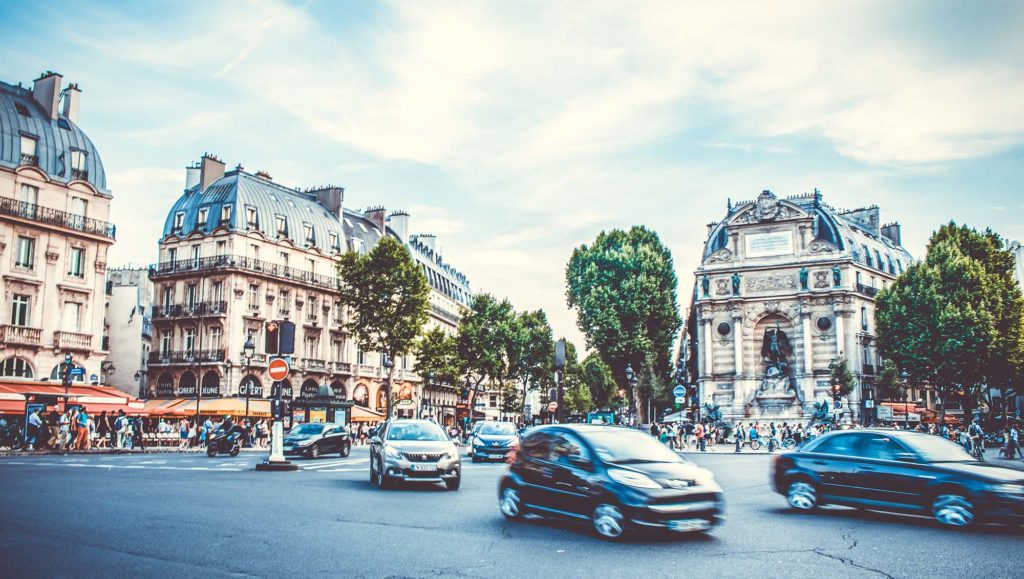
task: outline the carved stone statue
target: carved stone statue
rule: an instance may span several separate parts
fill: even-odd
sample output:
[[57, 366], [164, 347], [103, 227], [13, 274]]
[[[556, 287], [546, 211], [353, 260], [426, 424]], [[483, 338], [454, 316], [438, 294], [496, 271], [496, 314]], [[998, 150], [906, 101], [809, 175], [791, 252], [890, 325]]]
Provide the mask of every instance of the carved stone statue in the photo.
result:
[[710, 287], [710, 281], [707, 275], [702, 277], [701, 283], [701, 287], [703, 292], [703, 297], [709, 297]]
[[766, 189], [759, 196], [756, 201], [754, 208], [754, 218], [759, 221], [768, 221], [776, 218], [779, 212], [780, 204], [776, 196]]
[[732, 277], [732, 291], [733, 295], [740, 295], [740, 277], [738, 273], [734, 273]]
[[827, 422], [829, 419], [829, 407], [828, 402], [823, 400], [814, 404], [814, 413], [812, 418], [812, 422]]
[[841, 271], [838, 265], [834, 265], [832, 269], [833, 281], [835, 287], [840, 287], [842, 280], [842, 276]]
[[788, 359], [793, 355], [793, 348], [786, 333], [777, 326], [766, 331], [763, 339], [761, 353], [765, 366], [765, 376], [755, 396], [760, 399], [786, 399], [799, 398], [799, 391], [793, 386], [787, 371], [789, 366]]
[[802, 290], [808, 290], [809, 271], [806, 267], [802, 267], [799, 272], [800, 284]]

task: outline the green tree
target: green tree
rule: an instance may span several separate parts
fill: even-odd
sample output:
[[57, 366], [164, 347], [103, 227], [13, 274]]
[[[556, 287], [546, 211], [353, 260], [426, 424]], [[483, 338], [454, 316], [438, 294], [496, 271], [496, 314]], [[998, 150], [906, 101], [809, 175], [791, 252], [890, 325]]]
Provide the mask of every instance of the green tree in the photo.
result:
[[875, 381], [875, 385], [877, 389], [877, 395], [879, 399], [891, 401], [905, 399], [906, 385], [901, 379], [899, 370], [894, 362], [889, 359], [884, 359], [881, 367]]
[[508, 300], [498, 301], [492, 294], [482, 293], [475, 296], [468, 311], [464, 315], [460, 321], [457, 347], [460, 369], [460, 375], [464, 375], [472, 387], [469, 401], [471, 406], [476, 394], [481, 391], [485, 382], [500, 384], [507, 375], [507, 346], [510, 329], [514, 316], [514, 311]]
[[930, 240], [925, 260], [912, 266], [877, 296], [875, 316], [879, 351], [909, 375], [909, 383], [932, 386], [940, 404], [940, 421], [944, 419], [946, 402], [955, 396], [962, 397], [966, 417], [971, 416], [974, 404], [985, 380], [996, 340], [996, 325], [992, 308], [993, 277], [987, 274], [982, 263], [962, 251], [956, 240], [937, 234]]
[[[384, 353], [391, 359], [408, 354], [413, 347], [427, 318], [429, 287], [427, 279], [406, 248], [398, 241], [390, 237], [383, 237], [370, 252], [361, 255], [351, 251], [341, 256], [338, 263], [339, 285], [339, 302], [350, 311], [346, 327], [362, 350]], [[385, 382], [386, 410], [389, 417], [392, 402], [391, 389], [393, 370], [392, 366]]]
[[437, 384], [443, 383], [453, 385], [457, 383], [460, 375], [460, 363], [458, 353], [458, 339], [438, 326], [425, 332], [417, 342], [413, 352], [416, 358], [414, 369], [424, 380], [428, 379]]
[[583, 361], [580, 372], [582, 382], [589, 388], [592, 404], [598, 408], [611, 408], [617, 397], [618, 386], [615, 381], [610, 369], [597, 352], [592, 352]]
[[507, 365], [505, 379], [520, 386], [522, 391], [513, 398], [519, 401], [518, 411], [523, 412], [522, 402], [529, 391], [550, 381], [550, 376], [553, 371], [553, 333], [544, 310], [515, 313], [509, 321], [505, 346]]
[[648, 365], [655, 378], [650, 388], [638, 387], [636, 392], [641, 421], [646, 421], [646, 399], [671, 378], [671, 347], [681, 324], [677, 299], [677, 280], [671, 254], [655, 233], [642, 226], [635, 226], [628, 231], [617, 230], [600, 233], [591, 246], [583, 245], [574, 250], [566, 269], [568, 306], [577, 310], [579, 327], [586, 337], [587, 346], [598, 351], [621, 383], [626, 384], [625, 367], [631, 365], [642, 381], [646, 372], [640, 372], [641, 368]]

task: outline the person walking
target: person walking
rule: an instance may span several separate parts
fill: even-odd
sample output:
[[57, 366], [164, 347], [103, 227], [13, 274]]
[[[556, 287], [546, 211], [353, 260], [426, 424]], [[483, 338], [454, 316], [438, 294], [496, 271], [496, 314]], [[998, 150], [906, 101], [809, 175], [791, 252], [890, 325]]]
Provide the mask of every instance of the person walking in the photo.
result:
[[190, 425], [187, 418], [183, 418], [180, 422], [178, 427], [179, 435], [179, 449], [184, 450], [188, 448], [189, 444], [189, 431]]
[[741, 421], [734, 429], [735, 449], [734, 453], [739, 453], [742, 451], [742, 447], [744, 440], [744, 427]]
[[34, 451], [39, 437], [40, 429], [43, 420], [40, 418], [38, 409], [33, 409], [27, 420], [26, 442], [28, 451]]
[[77, 414], [75, 423], [76, 427], [76, 433], [75, 448], [79, 450], [89, 450], [91, 446], [90, 435], [90, 418], [85, 407], [81, 407]]
[[123, 409], [119, 410], [117, 418], [114, 421], [114, 428], [116, 439], [116, 448], [120, 449], [124, 447], [124, 445], [128, 428], [128, 419]]
[[60, 450], [66, 451], [71, 442], [71, 427], [73, 419], [73, 410], [67, 409], [60, 417], [58, 423], [59, 436], [57, 445]]
[[706, 433], [704, 423], [697, 423], [695, 427], [695, 434], [698, 448], [700, 452], [706, 452], [706, 444], [705, 437]]

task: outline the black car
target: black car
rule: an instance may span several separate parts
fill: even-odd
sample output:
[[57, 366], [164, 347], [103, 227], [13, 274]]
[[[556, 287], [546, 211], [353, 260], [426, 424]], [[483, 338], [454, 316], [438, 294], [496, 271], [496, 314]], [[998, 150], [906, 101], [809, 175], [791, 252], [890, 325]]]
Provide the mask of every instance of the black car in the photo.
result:
[[791, 508], [809, 510], [823, 504], [837, 504], [869, 509], [930, 515], [943, 525], [962, 527], [981, 521], [1024, 522], [1024, 472], [977, 461], [959, 445], [938, 436], [913, 432], [877, 430], [857, 430], [829, 433], [810, 442], [797, 451], [781, 454], [775, 458], [773, 480], [776, 491], [786, 496]]
[[588, 521], [602, 538], [616, 540], [633, 531], [645, 529], [677, 531], [705, 531], [720, 522], [723, 508], [723, 493], [710, 472], [687, 461], [647, 434], [632, 429], [584, 424], [540, 426], [525, 433], [506, 474], [499, 483], [499, 508], [505, 517], [513, 519], [529, 514]]
[[299, 455], [314, 459], [326, 454], [332, 454], [336, 453], [343, 457], [349, 456], [352, 444], [350, 435], [344, 426], [332, 423], [306, 423], [295, 425], [282, 439], [284, 455]]

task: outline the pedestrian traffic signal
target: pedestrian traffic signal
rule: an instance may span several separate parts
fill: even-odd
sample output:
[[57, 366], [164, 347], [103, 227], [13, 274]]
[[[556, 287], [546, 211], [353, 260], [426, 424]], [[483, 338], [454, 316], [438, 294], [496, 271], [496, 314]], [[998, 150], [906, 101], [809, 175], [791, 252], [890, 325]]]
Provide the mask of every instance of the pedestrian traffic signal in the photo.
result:
[[279, 346], [278, 353], [281, 355], [294, 354], [295, 326], [294, 322], [288, 321], [283, 321], [278, 323], [279, 331]]
[[276, 355], [279, 353], [279, 326], [277, 322], [267, 322], [265, 329], [265, 351], [267, 354]]

